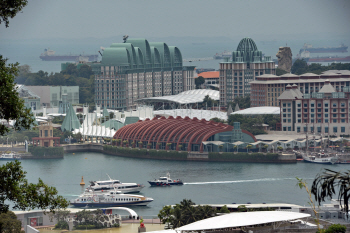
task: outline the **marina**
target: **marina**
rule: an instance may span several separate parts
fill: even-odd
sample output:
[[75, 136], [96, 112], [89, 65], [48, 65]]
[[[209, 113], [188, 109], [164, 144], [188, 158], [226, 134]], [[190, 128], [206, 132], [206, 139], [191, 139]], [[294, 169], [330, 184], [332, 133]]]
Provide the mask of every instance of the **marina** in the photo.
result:
[[[179, 203], [184, 199], [190, 199], [197, 204], [213, 204], [252, 203], [286, 203], [307, 206], [308, 196], [305, 190], [301, 190], [296, 186], [297, 182], [296, 177], [304, 179], [310, 185], [317, 174], [321, 172], [323, 168], [329, 168], [329, 165], [305, 163], [301, 162], [289, 164], [235, 163], [213, 162], [176, 161], [130, 158], [114, 156], [91, 152], [73, 153], [68, 153], [61, 159], [52, 159], [22, 160], [21, 165], [27, 173], [26, 177], [29, 182], [36, 183], [40, 177], [46, 184], [56, 187], [59, 194], [69, 200], [78, 198], [84, 191], [87, 186], [79, 186], [82, 174], [85, 180], [104, 180], [106, 172], [112, 177], [118, 177], [121, 181], [128, 180], [138, 183], [144, 183], [153, 178], [168, 172], [174, 177], [183, 179], [185, 184], [175, 187], [161, 188], [150, 186], [144, 187], [139, 195], [151, 197], [155, 200], [145, 206], [132, 206], [131, 208], [144, 218], [155, 218], [164, 205], [173, 205]], [[335, 164], [330, 168], [337, 171], [343, 171], [349, 167], [345, 164]], [[1, 165], [8, 161], [0, 161]]]

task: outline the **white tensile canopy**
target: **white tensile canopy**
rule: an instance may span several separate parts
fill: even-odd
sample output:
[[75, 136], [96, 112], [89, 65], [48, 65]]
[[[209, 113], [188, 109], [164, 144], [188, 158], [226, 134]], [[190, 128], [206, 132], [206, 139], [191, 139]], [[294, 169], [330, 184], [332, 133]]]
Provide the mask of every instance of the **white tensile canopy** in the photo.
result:
[[189, 224], [176, 229], [177, 232], [197, 231], [206, 230], [216, 229], [233, 228], [246, 226], [250, 226], [269, 223], [281, 222], [295, 220], [312, 216], [309, 214], [293, 212], [281, 211], [255, 211], [253, 212], [245, 212], [226, 214], [206, 219]]

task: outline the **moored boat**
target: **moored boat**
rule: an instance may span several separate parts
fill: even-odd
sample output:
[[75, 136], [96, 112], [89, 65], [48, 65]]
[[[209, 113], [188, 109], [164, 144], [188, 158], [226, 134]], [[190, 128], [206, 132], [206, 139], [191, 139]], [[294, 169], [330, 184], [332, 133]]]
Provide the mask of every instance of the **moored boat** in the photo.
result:
[[0, 155], [0, 160], [20, 160], [21, 158], [22, 157], [14, 152], [9, 152], [11, 153], [4, 153]]
[[148, 181], [151, 186], [164, 186], [179, 185], [183, 185], [183, 181], [179, 179], [174, 179], [174, 180], [170, 178], [170, 174], [168, 172], [167, 175], [165, 177], [161, 177], [152, 181]]
[[333, 164], [338, 163], [338, 158], [336, 157], [324, 157], [324, 158], [313, 156], [309, 156], [303, 155], [303, 158], [305, 162], [315, 163], [322, 164]]
[[120, 193], [122, 192], [116, 191], [112, 191], [104, 193], [96, 193], [90, 190], [85, 192], [75, 199], [72, 199], [70, 202], [71, 205], [77, 207], [93, 208], [100, 207], [117, 207], [137, 205], [138, 206], [144, 206], [148, 204], [154, 200], [152, 198], [139, 195], [125, 194]]

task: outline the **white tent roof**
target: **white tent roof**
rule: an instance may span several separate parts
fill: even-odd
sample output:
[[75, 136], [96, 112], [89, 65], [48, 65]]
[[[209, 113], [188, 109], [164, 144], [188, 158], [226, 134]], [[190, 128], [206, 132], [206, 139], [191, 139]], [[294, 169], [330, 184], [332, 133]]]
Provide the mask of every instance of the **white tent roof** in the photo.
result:
[[174, 109], [172, 110], [159, 110], [152, 112], [156, 115], [173, 116], [175, 119], [177, 116], [181, 116], [183, 118], [187, 116], [192, 119], [195, 117], [199, 119], [204, 119], [208, 121], [213, 118], [218, 118], [222, 120], [227, 120], [227, 113], [225, 112], [208, 110], [196, 109]]
[[141, 100], [156, 102], [173, 102], [182, 104], [199, 103], [203, 102], [204, 99], [207, 94], [210, 98], [215, 100], [219, 100], [219, 91], [214, 90], [202, 89], [194, 89], [196, 90], [191, 90], [183, 92], [180, 93], [176, 95], [166, 96], [156, 97], [144, 98]]
[[294, 220], [312, 216], [310, 214], [300, 213], [295, 212], [277, 211], [255, 211], [253, 212], [244, 212], [227, 214], [206, 219], [189, 224], [176, 229], [176, 230], [181, 231], [194, 231], [215, 229], [230, 228], [255, 225], [269, 223]]
[[272, 107], [264, 106], [262, 107], [253, 107], [245, 109], [231, 113], [232, 114], [252, 115], [265, 114], [281, 115], [280, 114], [280, 107]]
[[246, 143], [241, 141], [238, 141], [231, 144], [236, 145], [238, 146], [243, 144], [247, 144]]
[[201, 142], [205, 145], [210, 144], [221, 145], [225, 144], [225, 142], [219, 141], [203, 141], [205, 142]]

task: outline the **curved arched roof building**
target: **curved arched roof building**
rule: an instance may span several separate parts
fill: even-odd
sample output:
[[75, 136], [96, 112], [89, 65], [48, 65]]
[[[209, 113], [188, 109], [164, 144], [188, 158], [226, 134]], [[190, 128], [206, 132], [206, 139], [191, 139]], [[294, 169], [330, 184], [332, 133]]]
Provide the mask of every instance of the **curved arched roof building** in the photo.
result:
[[124, 110], [132, 108], [138, 99], [163, 96], [168, 95], [174, 95], [185, 91], [194, 89], [194, 66], [183, 67], [181, 50], [175, 46], [169, 46], [163, 42], [150, 42], [145, 39], [130, 38], [124, 43], [112, 43], [110, 47], [103, 50], [101, 62], [91, 65], [95, 75], [95, 103], [111, 109], [119, 109]]
[[[164, 149], [192, 151], [203, 151], [204, 147], [203, 142], [211, 141], [212, 142], [232, 143], [236, 141], [242, 141], [247, 143], [256, 141], [255, 137], [248, 132], [239, 128], [239, 123], [235, 123], [236, 128], [230, 125], [219, 123], [212, 121], [200, 120], [196, 118], [191, 119], [188, 117], [183, 118], [171, 116], [167, 118], [163, 117], [158, 118], [148, 119], [125, 126], [117, 131], [113, 139], [120, 139], [123, 144], [133, 145], [135, 146], [140, 142], [146, 147], [158, 149]], [[233, 144], [230, 144], [230, 148], [232, 148]]]

